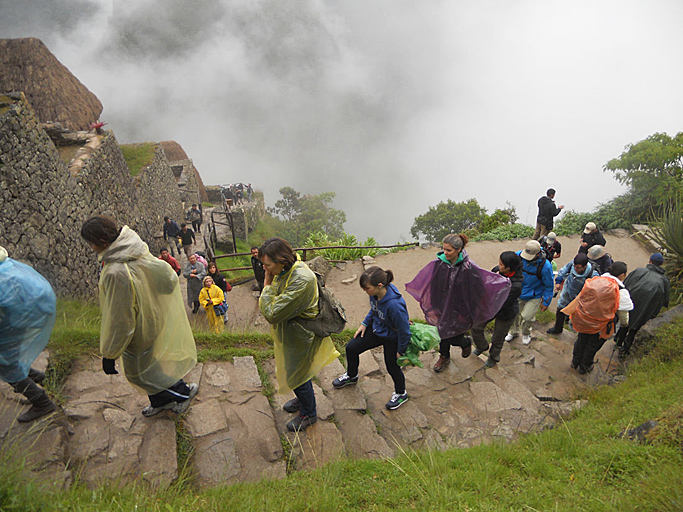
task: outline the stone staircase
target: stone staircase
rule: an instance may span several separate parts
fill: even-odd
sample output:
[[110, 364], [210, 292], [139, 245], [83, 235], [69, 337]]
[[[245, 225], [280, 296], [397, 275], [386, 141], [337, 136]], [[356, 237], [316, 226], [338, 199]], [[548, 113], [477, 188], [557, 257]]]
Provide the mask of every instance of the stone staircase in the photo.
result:
[[[320, 371], [314, 382], [320, 420], [302, 433], [289, 433], [284, 425], [294, 416], [283, 411], [281, 406], [294, 395], [267, 398], [253, 357], [236, 357], [233, 362], [207, 362], [196, 366], [185, 380], [199, 383], [200, 391], [188, 412], [179, 418], [167, 410], [149, 419], [140, 414], [148, 398], [135, 392], [122, 375], [104, 375], [99, 358], [80, 361], [65, 382], [62, 411], [28, 426], [13, 421], [25, 408], [7, 385], [0, 385], [0, 447], [10, 445], [25, 452], [38, 471], [66, 486], [76, 477], [90, 485], [101, 483], [118, 484], [141, 479], [158, 486], [165, 486], [177, 478], [184, 468], [178, 468], [178, 438], [189, 439], [193, 449], [188, 466], [198, 487], [256, 481], [265, 478], [284, 478], [288, 472], [312, 469], [339, 458], [387, 458], [412, 449], [442, 450], [468, 447], [497, 440], [512, 440], [520, 435], [546, 428], [581, 404], [574, 398], [595, 384], [606, 383], [617, 365], [616, 357], [610, 361], [613, 343], [608, 341], [598, 355], [600, 362], [589, 376], [580, 376], [568, 367], [574, 335], [567, 330], [559, 337], [540, 335], [526, 348], [518, 339], [504, 346], [501, 363], [491, 370], [484, 367], [485, 355], [461, 359], [458, 348], [452, 348], [452, 363], [438, 375], [431, 368], [439, 354], [432, 351], [421, 356], [425, 368], [406, 367], [406, 386], [411, 399], [398, 410], [388, 411], [384, 405], [393, 391], [392, 379], [386, 374], [381, 348], [362, 354], [359, 384], [335, 391], [331, 381], [345, 370], [338, 360]], [[274, 361], [265, 361], [263, 370], [274, 383]]]

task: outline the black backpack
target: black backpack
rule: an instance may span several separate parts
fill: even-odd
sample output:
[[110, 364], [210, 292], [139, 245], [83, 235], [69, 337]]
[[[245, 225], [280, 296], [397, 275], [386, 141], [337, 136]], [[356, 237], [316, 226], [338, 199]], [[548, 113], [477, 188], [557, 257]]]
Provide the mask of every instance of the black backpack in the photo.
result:
[[329, 336], [334, 333], [341, 333], [345, 328], [347, 321], [344, 307], [341, 303], [325, 285], [324, 277], [319, 272], [313, 272], [316, 276], [319, 295], [319, 299], [318, 303], [319, 311], [318, 315], [314, 318], [309, 319], [300, 317], [295, 319], [301, 326], [308, 330], [313, 332], [316, 336], [325, 337]]
[[542, 281], [542, 276], [544, 265], [547, 260], [545, 252], [541, 250], [539, 259], [536, 261], [537, 265], [535, 272], [530, 272], [525, 269], [524, 266], [522, 268], [523, 272], [531, 275], [535, 275], [539, 281]]

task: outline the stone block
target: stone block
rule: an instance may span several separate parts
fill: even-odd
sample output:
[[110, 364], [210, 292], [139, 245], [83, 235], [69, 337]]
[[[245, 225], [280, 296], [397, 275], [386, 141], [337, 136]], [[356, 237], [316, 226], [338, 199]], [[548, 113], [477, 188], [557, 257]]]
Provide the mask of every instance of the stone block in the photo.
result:
[[227, 419], [223, 411], [221, 404], [215, 399], [208, 399], [210, 400], [195, 404], [190, 408], [185, 421], [188, 431], [193, 437], [200, 437], [215, 433], [222, 430], [228, 429]]

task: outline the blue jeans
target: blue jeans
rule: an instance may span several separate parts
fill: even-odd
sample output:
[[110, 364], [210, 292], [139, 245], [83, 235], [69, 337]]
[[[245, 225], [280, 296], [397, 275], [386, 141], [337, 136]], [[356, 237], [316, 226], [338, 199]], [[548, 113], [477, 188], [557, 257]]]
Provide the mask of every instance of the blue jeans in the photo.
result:
[[312, 417], [317, 415], [315, 396], [311, 379], [293, 390], [300, 403], [300, 414], [305, 416]]

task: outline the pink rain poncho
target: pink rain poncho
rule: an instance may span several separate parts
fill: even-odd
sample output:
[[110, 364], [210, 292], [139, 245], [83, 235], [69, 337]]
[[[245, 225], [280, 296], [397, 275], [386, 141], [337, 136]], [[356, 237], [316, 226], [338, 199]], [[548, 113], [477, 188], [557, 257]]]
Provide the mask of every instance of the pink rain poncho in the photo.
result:
[[437, 326], [441, 339], [447, 339], [466, 332], [473, 325], [488, 321], [496, 315], [507, 298], [510, 287], [509, 279], [499, 274], [484, 270], [473, 262], [463, 249], [461, 262], [450, 264], [438, 259], [431, 262], [422, 269], [413, 280], [405, 285], [406, 291], [419, 302], [428, 323]]
[[[9, 258], [0, 260], [0, 379], [10, 383], [16, 383], [26, 378], [31, 365], [46, 346], [54, 325], [56, 312], [56, 297], [49, 282], [30, 266]], [[7, 255], [2, 249], [3, 255]]]

